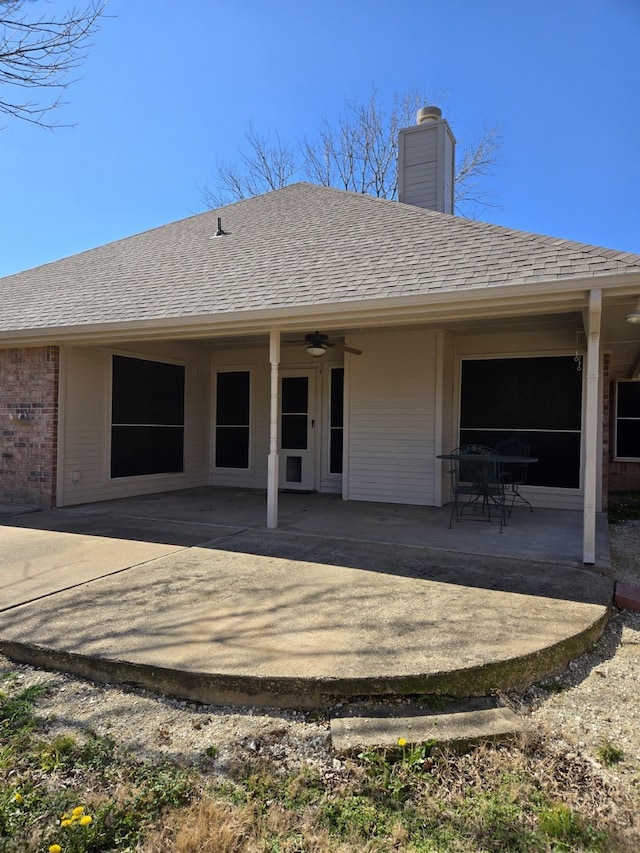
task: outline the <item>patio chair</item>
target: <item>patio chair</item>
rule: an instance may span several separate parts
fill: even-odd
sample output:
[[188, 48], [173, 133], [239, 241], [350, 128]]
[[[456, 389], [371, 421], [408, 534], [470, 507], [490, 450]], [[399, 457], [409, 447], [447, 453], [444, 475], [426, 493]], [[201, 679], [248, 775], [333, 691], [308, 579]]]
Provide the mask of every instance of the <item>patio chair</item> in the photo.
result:
[[[510, 497], [510, 502], [507, 498], [507, 512], [510, 517], [516, 499], [528, 505], [531, 513], [533, 509], [531, 503], [519, 492], [519, 487], [526, 483], [528, 472], [529, 463], [504, 463], [501, 465], [503, 482], [506, 491]], [[526, 443], [515, 437], [511, 437], [496, 443], [495, 448], [500, 456], [517, 456], [526, 457], [530, 456], [530, 444]]]
[[449, 527], [451, 529], [454, 516], [458, 522], [465, 509], [480, 510], [491, 522], [491, 509], [498, 510], [501, 534], [505, 521], [505, 491], [501, 477], [497, 451], [486, 446], [473, 444], [456, 448], [452, 453], [460, 457], [453, 460], [451, 470], [453, 503]]

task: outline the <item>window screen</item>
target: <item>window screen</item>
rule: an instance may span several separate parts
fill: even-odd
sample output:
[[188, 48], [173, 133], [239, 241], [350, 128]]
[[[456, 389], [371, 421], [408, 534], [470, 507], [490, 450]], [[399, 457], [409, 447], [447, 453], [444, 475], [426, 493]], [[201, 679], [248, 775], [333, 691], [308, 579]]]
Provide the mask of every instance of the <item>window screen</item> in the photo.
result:
[[640, 459], [640, 381], [618, 381], [616, 399], [615, 452], [616, 458]]
[[306, 450], [308, 446], [309, 436], [308, 437], [309, 420], [308, 412], [309, 382], [308, 376], [282, 377], [281, 386], [281, 448], [286, 449]]
[[579, 488], [581, 431], [582, 379], [573, 357], [552, 357], [464, 360], [462, 366], [460, 444], [481, 444], [492, 447], [506, 438], [514, 437], [530, 445], [530, 455], [540, 460], [529, 466], [527, 482], [532, 485], [571, 488]]
[[185, 368], [180, 365], [113, 355], [112, 367], [111, 478], [130, 476], [180, 472], [184, 471], [184, 412]]
[[215, 463], [216, 467], [245, 469], [249, 467], [250, 427], [250, 371], [217, 372], [216, 393]]
[[331, 368], [330, 404], [329, 463], [329, 472], [340, 474], [343, 470], [343, 429], [344, 407], [344, 368]]

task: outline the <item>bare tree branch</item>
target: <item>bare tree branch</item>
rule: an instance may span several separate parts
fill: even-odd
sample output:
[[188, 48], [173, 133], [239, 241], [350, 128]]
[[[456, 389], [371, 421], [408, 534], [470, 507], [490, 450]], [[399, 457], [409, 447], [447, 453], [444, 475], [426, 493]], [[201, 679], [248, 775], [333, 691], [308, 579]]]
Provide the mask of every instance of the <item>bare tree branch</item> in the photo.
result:
[[[73, 8], [58, 19], [42, 15], [33, 19], [24, 7], [43, 4], [35, 0], [0, 0], [0, 112], [48, 128], [58, 126], [47, 118], [48, 113], [60, 106], [63, 92], [73, 82], [68, 75], [82, 63], [90, 46], [89, 39], [98, 29], [98, 19], [103, 15], [107, 0], [97, 0], [82, 10]], [[20, 90], [39, 90], [41, 97], [36, 100], [17, 96]], [[48, 90], [46, 98], [42, 100], [42, 90]]]
[[[283, 142], [277, 134], [273, 145], [268, 137], [258, 135], [251, 125], [245, 135], [249, 149], [241, 153], [238, 165], [218, 162], [214, 182], [215, 189], [203, 188], [203, 201], [209, 207], [216, 207], [286, 185], [301, 173], [311, 182], [390, 199], [397, 198], [397, 146], [399, 129], [414, 125], [418, 109], [435, 99], [416, 89], [395, 96], [387, 107], [374, 88], [368, 100], [362, 102], [346, 99], [344, 108], [332, 122], [324, 116], [315, 137], [305, 138], [294, 147]], [[480, 180], [490, 174], [496, 163], [501, 142], [498, 128], [485, 128], [479, 139], [469, 146], [458, 146], [462, 156], [456, 175], [456, 211], [472, 216], [477, 209], [493, 205], [490, 193], [483, 189]]]
[[486, 127], [481, 137], [463, 150], [462, 158], [455, 175], [455, 205], [457, 210], [474, 219], [478, 208], [495, 207], [494, 194], [482, 188], [479, 184], [479, 179], [492, 174], [502, 142], [499, 128], [495, 127]]
[[276, 132], [274, 143], [269, 136], [259, 134], [250, 123], [245, 135], [248, 149], [240, 154], [240, 165], [221, 162], [217, 162], [216, 189], [211, 189], [206, 185], [202, 188], [203, 200], [208, 207], [213, 208], [223, 206], [228, 203], [257, 195], [261, 193], [280, 188], [288, 184], [299, 170], [296, 152], [280, 139]]

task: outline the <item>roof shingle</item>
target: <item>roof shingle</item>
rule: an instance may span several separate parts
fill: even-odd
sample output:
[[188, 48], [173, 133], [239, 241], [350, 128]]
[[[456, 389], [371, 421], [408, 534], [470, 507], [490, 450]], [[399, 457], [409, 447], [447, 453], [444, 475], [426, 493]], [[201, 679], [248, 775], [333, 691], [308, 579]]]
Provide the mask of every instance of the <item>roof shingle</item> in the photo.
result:
[[[78, 254], [40, 267], [0, 279], [2, 299], [0, 330], [42, 329], [63, 326], [188, 317], [284, 307], [334, 303], [453, 290], [593, 276], [626, 271], [640, 271], [640, 256], [450, 216], [395, 202], [304, 183], [300, 183], [214, 211], [207, 212]], [[215, 237], [217, 217], [221, 216], [225, 236]]]

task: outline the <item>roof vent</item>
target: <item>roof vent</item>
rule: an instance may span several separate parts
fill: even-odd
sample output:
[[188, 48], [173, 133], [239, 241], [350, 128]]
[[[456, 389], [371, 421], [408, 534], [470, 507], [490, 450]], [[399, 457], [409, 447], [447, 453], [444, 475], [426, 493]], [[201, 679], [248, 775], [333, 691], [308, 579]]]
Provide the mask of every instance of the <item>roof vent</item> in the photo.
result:
[[417, 124], [419, 125], [431, 121], [441, 120], [442, 114], [442, 110], [436, 106], [427, 106], [419, 110], [417, 114]]
[[217, 217], [217, 229], [215, 233], [215, 236], [221, 236], [225, 235], [226, 232], [222, 229], [222, 224], [221, 217]]

